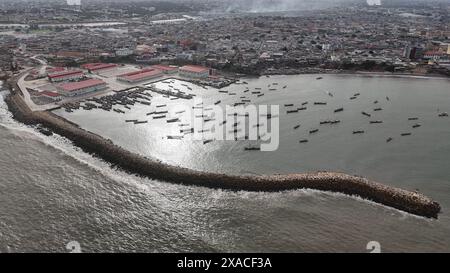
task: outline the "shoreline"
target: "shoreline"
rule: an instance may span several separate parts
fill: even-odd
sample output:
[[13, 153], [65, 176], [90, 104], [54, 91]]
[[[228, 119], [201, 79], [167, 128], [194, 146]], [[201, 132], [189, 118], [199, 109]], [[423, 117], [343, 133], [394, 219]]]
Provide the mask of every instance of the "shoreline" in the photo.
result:
[[[263, 73], [257, 77], [276, 76], [284, 76], [307, 75], [337, 75], [360, 76], [387, 77], [410, 78], [418, 78], [450, 80], [450, 76], [446, 76], [441, 74], [433, 73], [398, 73], [394, 72], [372, 71], [366, 71], [360, 70], [356, 71], [350, 70], [323, 70], [319, 71], [302, 71], [294, 72], [290, 73], [285, 71], [278, 73], [277, 72], [273, 73]], [[245, 78], [250, 78], [255, 77], [251, 75], [247, 75], [243, 74]]]
[[80, 147], [83, 151], [98, 157], [127, 172], [154, 179], [172, 183], [195, 186], [236, 191], [273, 192], [301, 189], [309, 189], [355, 195], [368, 200], [412, 214], [429, 218], [437, 218], [442, 208], [438, 203], [421, 194], [385, 185], [363, 178], [335, 172], [320, 172], [280, 175], [259, 175], [245, 176], [214, 173], [198, 171], [169, 165], [153, 159], [138, 155], [116, 145], [110, 140], [81, 128], [77, 125], [55, 114], [45, 111], [32, 112], [18, 94], [10, 93], [5, 100], [14, 118], [20, 122], [30, 125], [40, 124], [55, 133], [67, 138], [72, 141], [74, 145]]

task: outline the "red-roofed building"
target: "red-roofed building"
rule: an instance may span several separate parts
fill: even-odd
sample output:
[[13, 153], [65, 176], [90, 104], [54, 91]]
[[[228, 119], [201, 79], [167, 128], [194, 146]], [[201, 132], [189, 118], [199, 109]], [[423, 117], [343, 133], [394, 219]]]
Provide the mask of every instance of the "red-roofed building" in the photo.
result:
[[40, 92], [39, 95], [42, 96], [49, 98], [51, 98], [51, 99], [56, 101], [61, 99], [61, 98], [60, 94], [59, 94], [55, 92], [47, 91], [42, 91], [44, 92]]
[[97, 91], [105, 89], [107, 86], [105, 82], [99, 79], [89, 79], [82, 81], [78, 82], [74, 82], [62, 84], [58, 86], [58, 90], [62, 95], [67, 96], [75, 96], [88, 93]]
[[59, 82], [77, 79], [83, 78], [84, 74], [81, 70], [66, 70], [68, 71], [64, 71], [48, 74], [48, 77], [51, 82]]
[[146, 68], [148, 69], [144, 69], [137, 71], [120, 75], [117, 76], [117, 80], [126, 82], [131, 83], [141, 82], [144, 81], [160, 77], [164, 74], [161, 70], [152, 68]]
[[440, 59], [446, 55], [444, 52], [438, 51], [426, 51], [423, 58], [428, 60], [432, 60], [436, 61]]
[[83, 68], [87, 70], [91, 73], [99, 72], [101, 71], [113, 69], [117, 67], [119, 65], [115, 64], [97, 63], [89, 63], [81, 66]]
[[178, 71], [178, 67], [174, 66], [162, 65], [154, 65], [150, 68], [161, 70], [164, 74], [170, 74], [177, 73]]
[[47, 68], [47, 73], [50, 74], [64, 71], [67, 70], [63, 67], [53, 67], [51, 68]]
[[209, 76], [210, 70], [209, 68], [201, 66], [193, 65], [188, 65], [181, 67], [179, 70], [180, 76], [191, 78], [206, 78]]

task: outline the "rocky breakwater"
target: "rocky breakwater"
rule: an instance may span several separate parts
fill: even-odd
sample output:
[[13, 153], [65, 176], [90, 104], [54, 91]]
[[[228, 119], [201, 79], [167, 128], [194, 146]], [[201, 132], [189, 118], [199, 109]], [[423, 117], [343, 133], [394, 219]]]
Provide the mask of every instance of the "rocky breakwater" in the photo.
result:
[[257, 191], [273, 192], [300, 189], [311, 189], [341, 193], [356, 196], [413, 214], [436, 219], [441, 209], [438, 203], [419, 193], [404, 190], [388, 186], [360, 177], [352, 176], [340, 173], [328, 172], [305, 173], [285, 175], [243, 176], [221, 174], [204, 172], [168, 165], [156, 160], [144, 157], [133, 153], [116, 145], [111, 141], [93, 133], [89, 132], [66, 120], [50, 112], [30, 112], [18, 95], [12, 95], [7, 98], [7, 102], [11, 111], [16, 119], [27, 124], [40, 124], [69, 139], [76, 145], [91, 154], [95, 155], [128, 172], [141, 175], [150, 178], [174, 183], [232, 190]]

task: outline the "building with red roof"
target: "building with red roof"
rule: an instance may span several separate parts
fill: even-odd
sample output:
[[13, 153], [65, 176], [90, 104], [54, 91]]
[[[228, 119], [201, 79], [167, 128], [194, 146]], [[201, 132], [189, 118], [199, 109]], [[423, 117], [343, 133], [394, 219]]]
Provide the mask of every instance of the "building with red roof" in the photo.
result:
[[39, 95], [45, 97], [49, 98], [55, 101], [57, 101], [61, 99], [61, 97], [59, 93], [48, 91], [42, 91], [44, 92], [40, 92]]
[[163, 76], [163, 72], [161, 70], [152, 68], [148, 68], [137, 71], [120, 75], [117, 76], [117, 80], [122, 81], [129, 83], [135, 83], [144, 81], [149, 80]]
[[118, 66], [117, 64], [107, 63], [89, 63], [81, 66], [82, 68], [87, 70], [91, 73], [99, 72], [101, 71], [113, 69], [117, 67]]
[[67, 69], [63, 67], [50, 67], [52, 68], [47, 68], [47, 73], [50, 74], [64, 71]]
[[90, 79], [82, 81], [60, 84], [58, 88], [59, 93], [65, 96], [75, 96], [84, 94], [101, 90], [102, 90], [108, 87], [107, 86], [105, 82], [99, 79]]
[[189, 78], [206, 78], [209, 76], [210, 70], [209, 68], [201, 66], [193, 65], [188, 65], [181, 67], [179, 70], [180, 76], [186, 77]]
[[83, 78], [84, 74], [81, 70], [67, 70], [65, 71], [61, 71], [53, 73], [48, 74], [48, 79], [52, 82], [59, 82], [78, 79]]
[[178, 67], [174, 66], [163, 65], [159, 64], [161, 65], [155, 65], [151, 66], [151, 68], [160, 70], [161, 71], [165, 74], [173, 74], [178, 72]]

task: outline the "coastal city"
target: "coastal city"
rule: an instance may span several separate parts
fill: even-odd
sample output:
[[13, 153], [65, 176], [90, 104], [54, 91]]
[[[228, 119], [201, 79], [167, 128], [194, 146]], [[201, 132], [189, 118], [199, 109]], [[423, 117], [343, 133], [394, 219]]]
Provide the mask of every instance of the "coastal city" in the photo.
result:
[[[347, 71], [376, 71], [396, 73], [450, 75], [450, 52], [449, 5], [422, 5], [406, 7], [370, 6], [361, 3], [348, 7], [337, 7], [298, 15], [282, 16], [268, 13], [257, 16], [253, 14], [208, 13], [207, 6], [201, 5], [194, 7], [203, 10], [193, 13], [192, 8], [179, 3], [158, 7], [149, 6], [150, 2], [143, 3], [145, 12], [136, 12], [136, 5], [100, 3], [68, 5], [63, 0], [23, 6], [18, 2], [3, 2], [0, 23], [0, 77], [7, 78], [29, 69], [26, 80], [36, 80], [27, 85], [31, 97], [38, 105], [105, 89], [117, 91], [125, 89], [133, 83], [149, 81], [168, 73], [178, 73], [178, 66], [187, 78], [201, 79], [204, 83], [219, 87], [232, 82], [240, 75], [254, 75], [316, 73]], [[111, 69], [121, 67], [108, 74], [109, 81], [95, 76], [97, 72]], [[101, 4], [101, 9], [91, 9]], [[78, 83], [60, 84], [69, 81]]]
[[[6, 251], [61, 251], [80, 252], [125, 251], [199, 252], [322, 251], [365, 251], [382, 247], [390, 251], [447, 251], [450, 241], [442, 235], [450, 231], [448, 168], [450, 126], [448, 86], [450, 79], [450, 0], [248, 0], [127, 0], [7, 0], [0, 3], [0, 147], [9, 158], [0, 161], [0, 171], [11, 178], [0, 179], [7, 198], [0, 196], [0, 213], [6, 219], [0, 230], [7, 243]], [[19, 209], [30, 212], [26, 219], [19, 219], [15, 204]], [[336, 230], [351, 239], [337, 242]], [[12, 198], [38, 200], [24, 202], [26, 209]], [[75, 220], [66, 217], [74, 211], [78, 213]], [[43, 226], [35, 229], [35, 220]], [[14, 170], [16, 165], [27, 172]]]

